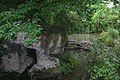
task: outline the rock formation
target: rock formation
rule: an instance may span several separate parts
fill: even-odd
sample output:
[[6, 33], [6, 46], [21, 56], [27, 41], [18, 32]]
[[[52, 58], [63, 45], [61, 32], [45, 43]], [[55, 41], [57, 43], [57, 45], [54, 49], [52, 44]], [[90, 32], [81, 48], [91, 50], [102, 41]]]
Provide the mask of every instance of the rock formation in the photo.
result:
[[[9, 40], [7, 45], [4, 45], [4, 49], [5, 47], [7, 51], [7, 54], [4, 54], [2, 58], [2, 63], [3, 71], [7, 72], [7, 71], [11, 72], [13, 71], [21, 73], [23, 73], [27, 68], [28, 72], [33, 73], [34, 76], [34, 71], [40, 71], [45, 68], [46, 70], [52, 68], [50, 69], [55, 68], [56, 68], [60, 66], [59, 63], [59, 59], [58, 59], [54, 57], [50, 56], [50, 54], [56, 54], [60, 53], [61, 50], [60, 45], [61, 47], [61, 42], [62, 36], [59, 34], [52, 34], [48, 36], [41, 35], [38, 37], [38, 41], [28, 46], [25, 46], [24, 44], [26, 40], [30, 40], [28, 39], [25, 40], [24, 38], [27, 33], [25, 32], [18, 32], [17, 37], [16, 35], [17, 39], [15, 40], [11, 39]], [[29, 66], [29, 70], [28, 68]]]

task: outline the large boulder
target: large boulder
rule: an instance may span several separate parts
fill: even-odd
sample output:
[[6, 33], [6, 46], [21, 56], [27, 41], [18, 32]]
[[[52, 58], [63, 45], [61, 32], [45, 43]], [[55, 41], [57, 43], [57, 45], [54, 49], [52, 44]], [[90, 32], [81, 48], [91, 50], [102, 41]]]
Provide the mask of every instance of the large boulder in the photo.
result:
[[57, 54], [61, 52], [61, 42], [62, 36], [59, 34], [52, 34], [48, 36], [41, 35], [38, 37], [38, 41], [28, 46], [25, 46], [24, 44], [26, 40], [30, 40], [30, 38], [24, 39], [25, 35], [27, 35], [27, 33], [25, 32], [18, 32], [17, 36], [16, 34], [17, 39], [16, 40], [10, 39], [9, 41], [9, 45], [4, 45], [4, 49], [5, 47], [7, 51], [7, 54], [4, 54], [2, 57], [2, 63], [3, 71], [6, 72], [8, 71], [11, 72], [13, 71], [21, 73], [25, 72], [26, 69], [28, 72], [33, 74], [34, 76], [34, 71], [38, 70], [38, 71], [40, 70], [41, 71], [44, 67], [45, 69], [54, 68], [54, 69], [60, 66], [59, 61], [60, 60], [52, 56], [49, 55], [53, 54]]
[[8, 72], [12, 72], [13, 71], [21, 73], [25, 70], [26, 67], [27, 69], [27, 65], [28, 66], [32, 63], [33, 59], [31, 57], [27, 56], [27, 52], [24, 46], [19, 44], [13, 43], [9, 43], [10, 46], [6, 45], [5, 46], [7, 50], [7, 54], [4, 54], [2, 57], [2, 63], [3, 71]]

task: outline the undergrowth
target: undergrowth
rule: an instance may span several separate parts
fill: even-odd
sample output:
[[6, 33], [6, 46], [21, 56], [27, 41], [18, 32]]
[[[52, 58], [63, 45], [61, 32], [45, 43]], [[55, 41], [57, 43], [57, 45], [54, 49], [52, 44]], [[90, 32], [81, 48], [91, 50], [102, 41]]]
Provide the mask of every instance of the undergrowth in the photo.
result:
[[79, 60], [77, 54], [76, 56], [75, 52], [65, 51], [67, 52], [64, 52], [60, 59], [60, 64], [62, 68], [62, 70], [64, 74], [68, 74], [70, 72], [79, 64]]

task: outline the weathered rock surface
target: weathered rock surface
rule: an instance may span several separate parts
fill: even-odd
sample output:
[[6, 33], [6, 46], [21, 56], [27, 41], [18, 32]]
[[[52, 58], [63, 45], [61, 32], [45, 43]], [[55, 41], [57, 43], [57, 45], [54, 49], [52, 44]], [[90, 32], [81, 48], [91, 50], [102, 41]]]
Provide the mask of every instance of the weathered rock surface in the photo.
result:
[[[49, 36], [40, 35], [38, 38], [38, 42], [32, 43], [31, 45], [27, 46], [24, 45], [24, 44], [26, 40], [31, 40], [28, 38], [25, 40], [24, 38], [27, 33], [25, 32], [18, 32], [17, 36], [16, 34], [17, 39], [15, 40], [8, 40], [10, 41], [10, 45], [6, 45], [4, 46], [7, 50], [8, 54], [4, 55], [3, 55], [2, 59], [2, 63], [3, 71], [7, 72], [8, 71], [12, 72], [13, 71], [21, 73], [25, 71], [25, 69], [29, 67], [32, 63], [32, 67], [27, 71], [32, 72], [34, 72], [36, 70], [42, 70], [44, 68], [46, 69], [51, 68], [55, 68], [59, 66], [59, 59], [58, 59], [54, 57], [50, 56], [50, 54], [56, 54], [60, 53], [61, 50], [60, 45], [61, 47], [61, 42], [62, 36], [59, 34], [52, 34]], [[31, 49], [35, 51], [33, 52], [27, 51], [27, 49]], [[34, 53], [34, 57], [33, 55]], [[29, 56], [30, 55], [32, 56]]]
[[[33, 49], [40, 51], [41, 55], [42, 53], [49, 54], [58, 54], [56, 53], [60, 52], [61, 48], [60, 50], [62, 36], [59, 34], [52, 34], [49, 36], [40, 35], [38, 38], [38, 41], [28, 46], [25, 47]], [[23, 44], [24, 46], [25, 41], [30, 40], [29, 38], [25, 39], [24, 38], [27, 33], [25, 32], [18, 32], [17, 37], [18, 38], [14, 41], [12, 41], [19, 44]]]
[[37, 54], [37, 64], [33, 65], [33, 67], [28, 71], [31, 72], [35, 70], [42, 70], [43, 68], [47, 69], [51, 68], [55, 68], [59, 66], [60, 66], [59, 63], [59, 59], [55, 58], [56, 57], [51, 57], [48, 55], [41, 54], [37, 53], [36, 56]]
[[21, 73], [25, 70], [25, 68], [31, 64], [33, 60], [31, 57], [27, 56], [27, 53], [25, 47], [22, 45], [13, 43], [9, 43], [10, 46], [9, 47], [6, 45], [7, 50], [7, 54], [6, 54], [2, 57], [2, 61], [3, 71], [7, 72], [8, 70], [10, 72], [15, 71]]
[[33, 80], [35, 77], [35, 79], [40, 80], [61, 80], [62, 75], [63, 74], [59, 72], [62, 72], [60, 67], [57, 67], [57, 68], [50, 70], [49, 68], [49, 70], [35, 71], [33, 76]]
[[65, 49], [70, 50], [82, 49], [83, 50], [90, 50], [92, 47], [93, 44], [95, 44], [90, 41], [81, 41], [78, 43], [74, 41], [68, 41], [66, 44]]

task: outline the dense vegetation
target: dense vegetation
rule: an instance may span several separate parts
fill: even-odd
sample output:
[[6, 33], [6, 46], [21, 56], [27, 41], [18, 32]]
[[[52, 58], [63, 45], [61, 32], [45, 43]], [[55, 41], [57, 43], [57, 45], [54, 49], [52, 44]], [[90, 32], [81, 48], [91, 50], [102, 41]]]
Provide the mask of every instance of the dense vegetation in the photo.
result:
[[[90, 63], [89, 68], [90, 76], [91, 76], [90, 80], [98, 79], [111, 80], [118, 80], [120, 79], [120, 75], [118, 75], [119, 71], [120, 58], [119, 54], [120, 56], [119, 48], [120, 50], [120, 44], [117, 44], [117, 40], [116, 42], [115, 38], [112, 37], [110, 36], [115, 35], [113, 36], [116, 37], [115, 36], [118, 37], [118, 34], [116, 34], [114, 35], [114, 31], [115, 33], [116, 31], [114, 30], [109, 30], [108, 32], [103, 32], [101, 36], [100, 34], [100, 37], [97, 39], [95, 44], [93, 48], [90, 53], [92, 53], [90, 54], [94, 57], [92, 57], [92, 61]], [[111, 35], [110, 31], [113, 32], [113, 34]], [[108, 36], [109, 34], [109, 38]], [[107, 33], [107, 36], [106, 34]], [[106, 35], [103, 35], [104, 34]]]
[[76, 67], [79, 63], [79, 61], [80, 63], [79, 58], [77, 54], [74, 53], [76, 52], [65, 51], [67, 52], [63, 52], [65, 53], [61, 56], [60, 61], [60, 65], [61, 65], [63, 69], [62, 69], [64, 74], [68, 74], [70, 72], [75, 68], [76, 68]]
[[[79, 0], [73, 0], [75, 1], [69, 0], [26, 0], [2, 0], [0, 6], [2, 7], [0, 15], [0, 38], [7, 39], [11, 37], [14, 37], [15, 34], [20, 31], [24, 31], [28, 33], [28, 34], [25, 38], [32, 36], [32, 39], [25, 44], [28, 45], [32, 43], [33, 42], [37, 41], [37, 37], [41, 32], [46, 34], [53, 33], [61, 33], [62, 35], [66, 35], [78, 32], [82, 33], [99, 32], [106, 30], [108, 26], [111, 27], [118, 29], [119, 24], [118, 24], [117, 20], [119, 19], [119, 6], [116, 6], [112, 8], [105, 7], [108, 6], [100, 0], [91, 0], [93, 1], [87, 0], [83, 1]], [[116, 0], [113, 2], [117, 4]]]
[[6, 1], [1, 1], [1, 6], [3, 9], [0, 14], [0, 26], [1, 24], [0, 31], [0, 38], [7, 39], [11, 37], [14, 37], [15, 34], [20, 31], [25, 31], [29, 34], [26, 37], [26, 38], [32, 36], [32, 39], [25, 44], [28, 45], [32, 43], [33, 42], [37, 41], [37, 36], [42, 32], [47, 34], [52, 33], [60, 33], [63, 35], [71, 34], [72, 33], [78, 32], [82, 29], [79, 29], [83, 26], [82, 24], [82, 20], [88, 15], [86, 14], [90, 6], [90, 4], [93, 4], [99, 1], [97, 0], [92, 1], [86, 0], [87, 1], [76, 0], [72, 1], [72, 0], [35, 0], [14, 0], [4, 0]]
[[92, 27], [93, 31], [92, 29], [93, 32], [98, 32], [105, 31], [109, 28], [119, 29], [119, 22], [116, 20], [119, 20], [120, 16], [119, 14], [120, 10], [119, 12], [119, 6], [110, 7], [107, 5], [104, 4], [106, 3], [102, 4], [104, 3], [100, 3], [96, 5], [91, 5], [91, 9], [94, 10], [92, 12], [93, 14], [91, 18], [91, 24], [93, 28]]
[[[100, 0], [0, 0], [0, 8], [1, 6], [0, 13], [0, 51], [2, 54], [1, 50], [3, 50], [2, 45], [7, 40], [11, 38], [15, 38], [15, 36], [19, 31], [23, 31], [27, 32], [27, 34], [24, 39], [31, 38], [28, 42], [27, 40], [25, 44], [27, 46], [32, 43], [37, 41], [37, 39], [40, 34], [47, 35], [54, 33], [55, 34], [59, 33], [63, 36], [65, 37], [71, 34], [76, 33], [101, 33], [94, 46], [90, 53], [91, 53], [93, 61], [90, 62], [89, 69], [90, 78], [91, 80], [95, 80], [102, 77], [106, 80], [119, 80], [119, 77], [117, 71], [118, 66], [119, 68], [120, 60], [120, 49], [120, 44], [118, 44], [117, 38], [119, 38], [120, 24], [120, 4], [119, 0], [112, 0], [113, 4], [114, 3], [113, 7], [108, 7], [108, 5], [107, 0], [104, 1]], [[70, 72], [75, 66], [77, 63], [78, 58], [74, 55], [73, 54], [69, 54], [67, 55], [63, 55], [63, 57], [60, 63], [63, 67], [63, 72], [66, 73]]]

